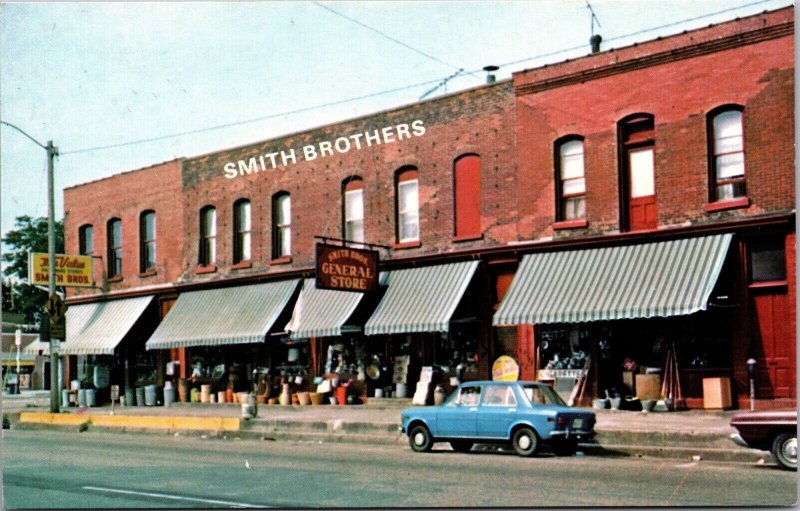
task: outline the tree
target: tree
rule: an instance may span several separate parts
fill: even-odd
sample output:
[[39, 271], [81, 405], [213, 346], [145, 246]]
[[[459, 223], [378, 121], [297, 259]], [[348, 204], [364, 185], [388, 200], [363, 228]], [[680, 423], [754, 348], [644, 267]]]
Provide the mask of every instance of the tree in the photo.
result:
[[[13, 289], [8, 289], [13, 295], [13, 309], [6, 309], [6, 305], [11, 303], [11, 296], [3, 294], [3, 308], [12, 312], [18, 312], [26, 315], [26, 321], [33, 323], [38, 322], [42, 307], [46, 302], [48, 296], [47, 292], [29, 284], [28, 273], [28, 260], [30, 252], [48, 253], [48, 223], [47, 218], [38, 218], [34, 219], [26, 215], [15, 218], [15, 229], [6, 233], [3, 242], [10, 250], [2, 255], [3, 262], [8, 263], [3, 271], [3, 275], [16, 277]], [[56, 253], [64, 253], [64, 235], [63, 222], [59, 221], [54, 225], [56, 246]]]

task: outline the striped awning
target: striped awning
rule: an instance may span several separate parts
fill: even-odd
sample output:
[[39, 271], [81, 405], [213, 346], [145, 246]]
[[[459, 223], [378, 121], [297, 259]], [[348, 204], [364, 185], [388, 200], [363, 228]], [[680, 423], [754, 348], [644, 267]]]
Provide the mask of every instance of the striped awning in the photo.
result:
[[36, 339], [23, 348], [23, 352], [27, 354], [38, 355], [41, 353], [41, 355], [49, 355], [50, 351], [50, 343], [43, 342], [38, 336]]
[[421, 332], [448, 332], [450, 319], [478, 267], [479, 261], [465, 262], [392, 271], [387, 273], [385, 282], [388, 287], [376, 309], [365, 325], [365, 334], [370, 335]]
[[303, 287], [294, 307], [292, 318], [285, 328], [290, 334], [290, 338], [294, 340], [315, 337], [342, 336], [342, 327], [354, 312], [363, 297], [363, 293], [322, 289], [317, 289], [315, 279], [305, 279]]
[[69, 306], [66, 313], [66, 340], [61, 347], [61, 353], [68, 355], [113, 355], [116, 347], [130, 330], [155, 297], [147, 296]]
[[213, 346], [265, 342], [266, 335], [284, 309], [298, 286], [299, 280], [294, 279], [279, 282], [224, 288], [187, 292], [180, 295], [174, 305], [145, 345], [147, 350], [200, 346]]
[[568, 323], [684, 315], [706, 309], [708, 300], [722, 267], [732, 238], [731, 234], [635, 245], [571, 251], [531, 254], [524, 256], [508, 291], [493, 318], [493, 325]]

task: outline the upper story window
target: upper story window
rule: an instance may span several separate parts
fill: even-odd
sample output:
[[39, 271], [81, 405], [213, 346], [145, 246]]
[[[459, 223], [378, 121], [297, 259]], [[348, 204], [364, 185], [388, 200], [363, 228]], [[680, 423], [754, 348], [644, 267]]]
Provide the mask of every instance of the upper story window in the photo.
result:
[[216, 262], [216, 242], [217, 228], [216, 209], [212, 206], [206, 206], [200, 210], [200, 236], [199, 259], [199, 264], [203, 266], [211, 265]]
[[454, 161], [454, 234], [456, 238], [475, 238], [481, 236], [481, 190], [480, 183], [481, 161], [480, 156], [473, 154], [469, 154], [460, 157]]
[[363, 182], [361, 178], [354, 177], [348, 180], [344, 186], [343, 202], [344, 206], [344, 239], [350, 241], [361, 242], [365, 242], [364, 219], [364, 207]]
[[234, 217], [233, 222], [234, 227], [233, 260], [234, 265], [251, 259], [251, 202], [245, 199], [241, 199], [234, 204], [233, 213]]
[[743, 129], [743, 113], [741, 107], [735, 106], [725, 106], [709, 113], [709, 152], [711, 156], [711, 202], [735, 199], [746, 195]]
[[93, 226], [89, 224], [79, 227], [79, 255], [93, 255]]
[[107, 274], [109, 278], [121, 276], [122, 272], [122, 230], [121, 220], [117, 218], [113, 218], [107, 222], [107, 257], [108, 263]]
[[273, 236], [273, 258], [287, 257], [291, 255], [291, 201], [289, 192], [280, 192], [273, 196], [273, 224], [272, 228]]
[[402, 171], [397, 176], [397, 201], [396, 206], [397, 228], [397, 238], [399, 243], [419, 241], [420, 237], [418, 190], [418, 172], [414, 168]]
[[631, 115], [620, 121], [618, 128], [620, 159], [619, 163], [621, 191], [620, 223], [622, 231], [632, 231], [653, 229], [657, 227], [656, 173], [655, 160], [655, 124], [653, 115], [645, 113]]
[[140, 218], [140, 272], [143, 273], [149, 271], [155, 270], [156, 266], [156, 216], [154, 211], [146, 211], [141, 213]]
[[557, 220], [562, 221], [582, 219], [586, 217], [586, 186], [584, 174], [584, 143], [582, 139], [571, 138], [557, 143], [556, 172], [557, 200]]

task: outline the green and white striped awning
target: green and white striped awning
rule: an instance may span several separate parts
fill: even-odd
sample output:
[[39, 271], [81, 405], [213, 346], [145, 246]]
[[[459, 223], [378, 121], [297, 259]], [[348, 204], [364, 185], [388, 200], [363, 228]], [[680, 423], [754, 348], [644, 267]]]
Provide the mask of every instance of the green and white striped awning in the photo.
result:
[[322, 289], [317, 289], [315, 279], [305, 279], [303, 287], [294, 307], [292, 318], [285, 328], [290, 334], [290, 338], [294, 340], [315, 337], [342, 336], [342, 327], [354, 312], [363, 297], [363, 293]]
[[376, 309], [365, 325], [365, 334], [370, 335], [421, 332], [448, 332], [450, 319], [478, 267], [478, 261], [465, 262], [392, 271], [387, 273], [385, 282], [388, 287]]
[[23, 352], [27, 354], [40, 355], [49, 355], [50, 349], [50, 343], [41, 341], [40, 337], [36, 337], [36, 339], [25, 347], [23, 348]]
[[531, 254], [524, 256], [510, 287], [493, 318], [493, 325], [569, 323], [685, 315], [706, 309], [708, 300], [722, 267], [732, 238], [731, 234], [635, 245], [571, 251]]
[[147, 296], [84, 304], [70, 305], [66, 313], [66, 341], [61, 347], [61, 353], [68, 355], [113, 355], [116, 347], [130, 330], [155, 297]]
[[213, 346], [265, 342], [266, 335], [284, 309], [298, 286], [299, 280], [294, 279], [279, 282], [195, 291], [181, 294], [174, 305], [145, 345], [147, 350], [200, 346]]

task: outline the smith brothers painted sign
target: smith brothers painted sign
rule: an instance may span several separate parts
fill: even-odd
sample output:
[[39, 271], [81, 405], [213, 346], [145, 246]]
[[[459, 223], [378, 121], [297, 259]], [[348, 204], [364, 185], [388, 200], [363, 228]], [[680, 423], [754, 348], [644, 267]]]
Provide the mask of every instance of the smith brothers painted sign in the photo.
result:
[[[55, 277], [55, 285], [60, 286], [83, 287], [93, 287], [92, 270], [92, 260], [91, 256], [56, 254]], [[29, 257], [29, 280], [32, 285], [40, 285], [47, 286], [49, 282], [48, 254], [42, 253], [31, 253]]]
[[360, 292], [369, 292], [377, 290], [378, 278], [378, 252], [374, 251], [330, 245], [319, 243], [316, 250], [316, 288], [321, 289], [327, 289]]

